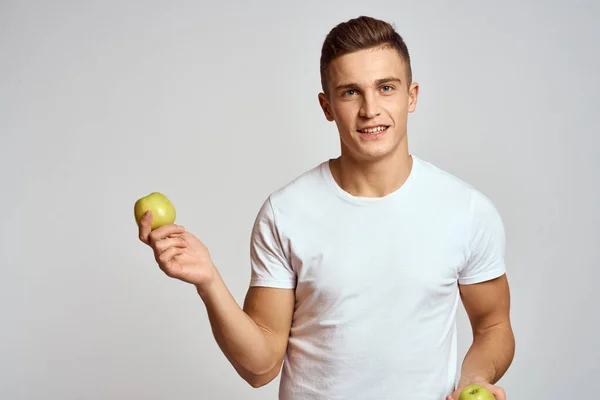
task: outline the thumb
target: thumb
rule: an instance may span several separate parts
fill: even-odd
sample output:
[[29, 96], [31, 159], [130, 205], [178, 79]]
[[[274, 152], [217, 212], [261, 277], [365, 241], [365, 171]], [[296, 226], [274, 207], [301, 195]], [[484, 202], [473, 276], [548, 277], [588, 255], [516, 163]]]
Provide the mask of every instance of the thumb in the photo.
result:
[[139, 226], [139, 238], [143, 243], [148, 244], [148, 238], [151, 232], [152, 218], [152, 213], [149, 209], [143, 216], [141, 219]]

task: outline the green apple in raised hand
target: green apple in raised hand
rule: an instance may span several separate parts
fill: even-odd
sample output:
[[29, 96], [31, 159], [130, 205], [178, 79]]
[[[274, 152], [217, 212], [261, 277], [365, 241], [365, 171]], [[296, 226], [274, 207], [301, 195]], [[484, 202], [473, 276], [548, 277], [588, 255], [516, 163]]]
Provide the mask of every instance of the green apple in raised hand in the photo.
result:
[[134, 212], [136, 221], [139, 226], [141, 220], [146, 211], [150, 210], [152, 213], [152, 222], [151, 229], [153, 230], [162, 226], [174, 223], [176, 216], [176, 212], [174, 207], [170, 200], [163, 194], [159, 192], [153, 192], [135, 201]]
[[461, 392], [458, 400], [495, 400], [495, 396], [486, 388], [480, 385], [473, 384], [464, 388]]

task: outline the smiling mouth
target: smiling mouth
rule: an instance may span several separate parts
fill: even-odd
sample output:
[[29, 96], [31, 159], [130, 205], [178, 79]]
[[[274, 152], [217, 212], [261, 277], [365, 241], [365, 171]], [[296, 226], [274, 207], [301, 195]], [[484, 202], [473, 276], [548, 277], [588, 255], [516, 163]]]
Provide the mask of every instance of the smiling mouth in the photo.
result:
[[359, 133], [372, 135], [376, 135], [381, 133], [385, 131], [390, 127], [385, 125], [381, 125], [376, 127], [365, 129], [361, 129], [357, 130]]

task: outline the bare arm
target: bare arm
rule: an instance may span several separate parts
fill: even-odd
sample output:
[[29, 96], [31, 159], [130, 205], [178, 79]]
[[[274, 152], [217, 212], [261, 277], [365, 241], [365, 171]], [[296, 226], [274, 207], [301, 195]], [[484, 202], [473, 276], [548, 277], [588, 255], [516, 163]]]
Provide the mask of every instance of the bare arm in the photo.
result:
[[247, 294], [244, 310], [239, 306], [231, 294], [213, 263], [207, 247], [200, 240], [180, 226], [172, 224], [151, 230], [151, 214], [147, 212], [139, 224], [139, 239], [153, 249], [155, 258], [162, 271], [168, 276], [194, 285], [205, 304], [214, 336], [220, 348], [242, 378], [255, 387], [265, 385], [278, 375], [287, 345], [295, 299], [294, 289], [250, 288]]
[[515, 349], [515, 340], [510, 321], [510, 300], [509, 287], [506, 274], [496, 279], [478, 284], [460, 286], [461, 297], [472, 326], [473, 336], [473, 342], [464, 359], [461, 371], [461, 378], [458, 386], [462, 387], [470, 382], [481, 380], [494, 384], [505, 374], [513, 360]]
[[220, 275], [216, 272], [214, 281], [209, 287], [197, 290], [205, 304], [215, 339], [224, 354], [242, 378], [254, 387], [260, 387], [272, 381], [279, 373], [287, 346], [294, 307], [295, 295], [293, 289], [281, 289], [261, 287], [252, 287], [248, 290], [243, 309], [241, 309], [227, 288]]

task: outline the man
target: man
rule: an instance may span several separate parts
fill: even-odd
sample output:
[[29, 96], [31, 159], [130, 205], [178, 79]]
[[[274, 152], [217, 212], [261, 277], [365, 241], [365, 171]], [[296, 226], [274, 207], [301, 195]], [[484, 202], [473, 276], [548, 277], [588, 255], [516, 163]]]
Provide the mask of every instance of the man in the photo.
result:
[[[251, 283], [242, 309], [238, 306], [222, 279], [205, 245], [182, 227], [173, 224], [150, 231], [151, 215], [146, 215], [140, 225], [140, 239], [152, 247], [159, 266], [169, 276], [194, 284], [205, 305], [216, 341], [239, 375], [255, 388], [274, 380], [282, 370], [279, 399], [400, 399], [423, 400], [457, 399], [461, 389], [474, 382], [489, 387], [498, 400], [505, 400], [504, 390], [494, 385], [508, 369], [514, 354], [514, 340], [509, 317], [509, 290], [504, 262], [505, 237], [502, 221], [491, 201], [471, 186], [408, 152], [407, 117], [416, 107], [419, 85], [413, 82], [409, 55], [404, 42], [388, 23], [363, 16], [338, 25], [326, 37], [321, 56], [322, 91], [318, 98], [326, 118], [337, 125], [342, 155], [314, 167], [270, 195], [258, 213], [251, 236]], [[473, 342], [460, 371], [456, 371], [457, 358], [455, 316], [461, 298], [473, 327]]]

